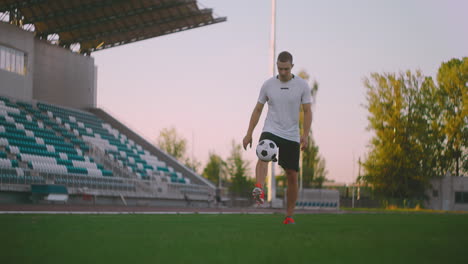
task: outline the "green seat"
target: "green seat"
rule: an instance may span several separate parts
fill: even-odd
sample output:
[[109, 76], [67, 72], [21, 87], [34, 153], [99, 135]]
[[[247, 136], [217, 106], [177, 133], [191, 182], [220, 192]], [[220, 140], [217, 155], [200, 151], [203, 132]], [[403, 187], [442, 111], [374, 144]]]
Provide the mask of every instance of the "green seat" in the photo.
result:
[[53, 193], [54, 194], [68, 194], [68, 190], [67, 190], [66, 186], [60, 185], [37, 185], [33, 184], [35, 185], [31, 185], [31, 191], [32, 193], [47, 194]]

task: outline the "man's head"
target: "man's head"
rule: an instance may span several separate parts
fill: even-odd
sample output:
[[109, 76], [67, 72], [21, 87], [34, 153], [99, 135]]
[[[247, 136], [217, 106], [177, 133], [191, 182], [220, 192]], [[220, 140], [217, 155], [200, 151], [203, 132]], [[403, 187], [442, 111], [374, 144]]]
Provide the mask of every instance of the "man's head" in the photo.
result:
[[278, 71], [279, 77], [281, 81], [288, 81], [290, 80], [292, 76], [291, 71], [294, 65], [293, 63], [293, 59], [292, 55], [288, 52], [287, 51], [283, 51], [278, 55], [277, 64]]

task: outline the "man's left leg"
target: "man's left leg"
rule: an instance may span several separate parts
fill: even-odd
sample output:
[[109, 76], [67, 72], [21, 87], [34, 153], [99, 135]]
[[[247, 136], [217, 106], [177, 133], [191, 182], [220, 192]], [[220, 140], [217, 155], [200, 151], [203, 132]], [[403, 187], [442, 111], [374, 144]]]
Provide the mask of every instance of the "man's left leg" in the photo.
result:
[[290, 217], [292, 218], [296, 204], [296, 202], [298, 194], [298, 176], [297, 178], [298, 173], [296, 170], [288, 169], [285, 170], [286, 174], [288, 183], [287, 190], [287, 206], [286, 217]]
[[283, 224], [294, 224], [293, 216], [297, 198], [298, 194], [298, 174], [299, 168], [300, 150], [300, 146], [299, 142], [285, 140], [279, 150], [279, 163], [285, 170], [286, 175], [287, 179], [287, 193], [286, 216]]

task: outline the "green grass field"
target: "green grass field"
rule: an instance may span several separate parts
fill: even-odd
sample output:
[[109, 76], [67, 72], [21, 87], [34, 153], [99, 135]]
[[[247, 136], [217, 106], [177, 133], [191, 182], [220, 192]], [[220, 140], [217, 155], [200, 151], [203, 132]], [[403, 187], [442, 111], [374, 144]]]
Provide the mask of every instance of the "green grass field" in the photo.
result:
[[295, 217], [297, 225], [281, 225], [282, 215], [207, 215], [200, 214], [182, 215], [0, 215], [0, 255], [1, 263], [9, 264], [14, 263], [115, 263], [169, 263], [326, 263], [468, 263], [468, 215], [446, 214], [407, 213], [361, 214], [331, 214], [299, 215]]

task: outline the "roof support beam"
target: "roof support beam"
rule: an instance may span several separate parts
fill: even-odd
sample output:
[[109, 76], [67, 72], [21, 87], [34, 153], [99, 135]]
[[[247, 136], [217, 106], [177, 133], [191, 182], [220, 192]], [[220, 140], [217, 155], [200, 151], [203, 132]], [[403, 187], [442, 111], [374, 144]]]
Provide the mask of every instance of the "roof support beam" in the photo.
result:
[[[49, 20], [58, 18], [71, 15], [75, 15], [79, 13], [83, 13], [95, 9], [113, 5], [124, 2], [126, 0], [104, 0], [106, 1], [93, 2], [81, 5], [76, 7], [65, 9], [60, 10], [56, 12], [52, 12], [47, 14], [43, 14], [36, 16], [30, 17], [25, 19], [25, 24], [32, 24], [38, 22], [43, 22]], [[38, 1], [45, 1], [43, 0], [36, 0]], [[34, 2], [35, 0], [29, 0]]]
[[24, 0], [22, 1], [15, 1], [1, 5], [0, 6], [0, 12], [3, 12], [21, 8], [25, 8], [29, 7], [46, 2], [46, 0]]
[[[118, 29], [115, 29], [111, 31], [98, 33], [96, 34], [86, 35], [73, 39], [73, 43], [80, 42], [84, 42], [88, 41], [97, 40], [104, 41], [103, 38], [112, 36], [113, 35], [125, 33], [154, 26], [157, 25], [161, 25], [173, 22], [176, 22], [198, 16], [211, 14], [213, 9], [203, 9], [198, 12], [192, 12], [187, 15], [176, 17], [172, 17], [158, 21], [154, 21], [141, 24], [136, 24], [129, 27], [122, 28]], [[60, 42], [60, 45], [64, 45], [70, 42], [66, 41], [62, 41], [64, 42]]]
[[27, 30], [26, 25], [32, 30], [37, 38], [52, 40], [54, 44], [68, 48], [76, 44], [81, 47], [80, 53], [90, 54], [91, 52], [168, 34], [174, 33], [226, 21], [225, 17], [215, 18], [211, 9], [199, 9], [197, 4], [198, 0], [0, 0], [0, 18], [3, 22], [7, 22], [5, 18], [9, 17], [9, 22]]
[[120, 13], [111, 17], [100, 17], [92, 20], [86, 21], [82, 23], [60, 27], [55, 28], [52, 30], [44, 32], [42, 33], [48, 35], [48, 34], [57, 33], [68, 32], [85, 28], [90, 28], [94, 26], [99, 24], [112, 22], [121, 19], [128, 17], [139, 15], [152, 12], [156, 10], [160, 10], [182, 6], [189, 4], [196, 3], [196, 0], [184, 0], [186, 1], [178, 2], [162, 3], [146, 7], [138, 8], [130, 11], [126, 13]]
[[142, 36], [137, 39], [130, 40], [126, 41], [121, 41], [114, 43], [104, 45], [98, 48], [93, 48], [87, 51], [88, 53], [105, 49], [123, 45], [151, 38], [156, 37], [162, 36], [174, 33], [192, 29], [218, 23], [227, 21], [226, 17], [220, 17], [202, 24], [192, 25], [182, 28], [178, 28], [171, 31], [161, 32], [163, 33], [158, 34], [154, 34], [146, 36]]

